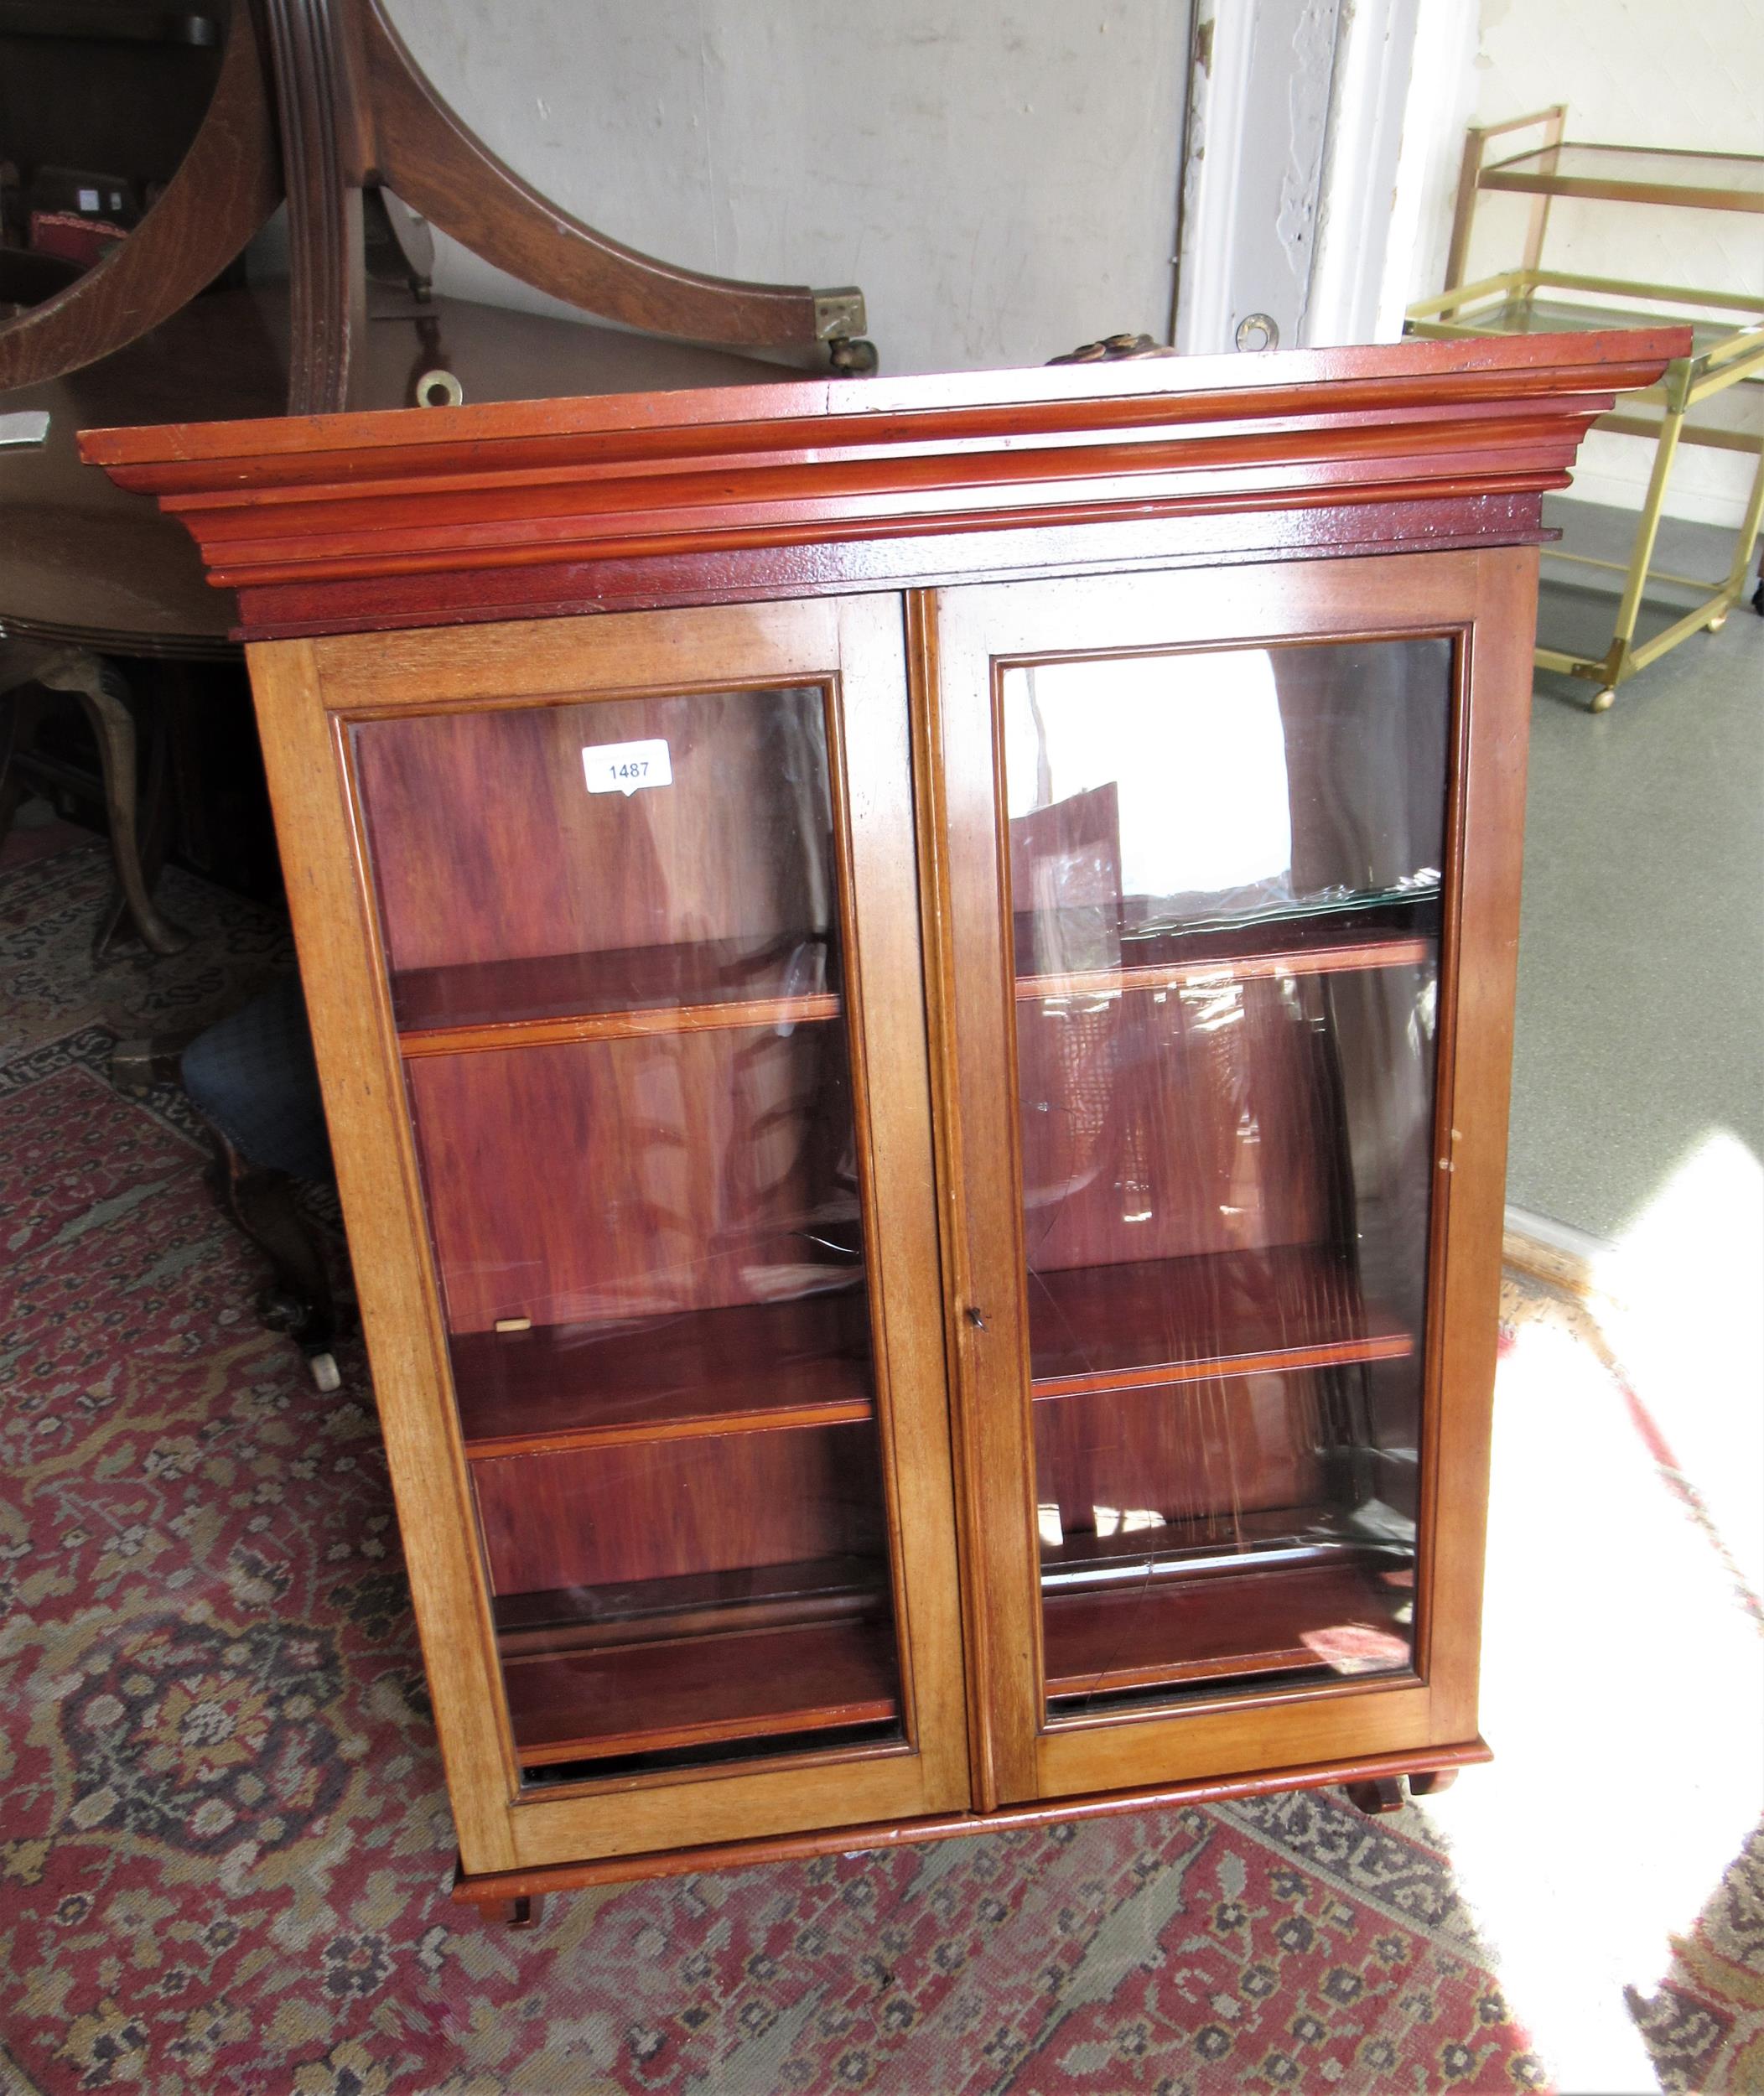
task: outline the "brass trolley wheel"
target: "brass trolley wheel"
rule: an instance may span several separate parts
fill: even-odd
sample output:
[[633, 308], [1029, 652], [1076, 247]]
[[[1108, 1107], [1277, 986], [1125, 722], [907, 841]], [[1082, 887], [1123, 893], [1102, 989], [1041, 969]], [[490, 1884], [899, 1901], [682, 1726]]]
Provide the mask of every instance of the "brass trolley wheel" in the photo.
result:
[[1608, 686], [1597, 690], [1590, 703], [1590, 710], [1595, 713], [1606, 712], [1611, 708], [1616, 694], [1615, 687]]

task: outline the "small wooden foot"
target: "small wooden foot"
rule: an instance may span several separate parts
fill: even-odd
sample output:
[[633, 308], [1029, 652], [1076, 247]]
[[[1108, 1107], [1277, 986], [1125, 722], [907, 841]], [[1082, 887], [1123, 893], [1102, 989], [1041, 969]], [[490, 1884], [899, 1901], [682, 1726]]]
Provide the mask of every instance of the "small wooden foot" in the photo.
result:
[[1412, 1796], [1421, 1797], [1437, 1795], [1450, 1788], [1457, 1779], [1459, 1771], [1456, 1767], [1448, 1767], [1441, 1769], [1412, 1773], [1409, 1778], [1409, 1787]]
[[493, 1925], [500, 1924], [515, 1930], [530, 1930], [541, 1926], [546, 1901], [542, 1894], [528, 1896], [484, 1899], [476, 1902], [485, 1922]]
[[1392, 1777], [1381, 1777], [1350, 1782], [1343, 1787], [1348, 1800], [1365, 1814], [1376, 1815], [1398, 1811], [1405, 1803], [1402, 1778]]

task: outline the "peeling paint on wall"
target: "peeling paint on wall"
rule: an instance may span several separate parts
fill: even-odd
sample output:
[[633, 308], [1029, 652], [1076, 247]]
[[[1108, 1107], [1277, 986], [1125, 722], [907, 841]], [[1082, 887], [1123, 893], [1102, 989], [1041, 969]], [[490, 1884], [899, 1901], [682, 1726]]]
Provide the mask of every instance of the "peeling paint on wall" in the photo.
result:
[[1287, 86], [1288, 141], [1274, 234], [1285, 254], [1296, 294], [1296, 325], [1284, 339], [1297, 342], [1305, 334], [1340, 11], [1340, 0], [1305, 0], [1291, 29]]
[[1201, 0], [1185, 160], [1178, 345], [1200, 354], [1230, 350], [1240, 323], [1254, 314], [1270, 316], [1288, 345], [1303, 340], [1329, 123], [1340, 0]]

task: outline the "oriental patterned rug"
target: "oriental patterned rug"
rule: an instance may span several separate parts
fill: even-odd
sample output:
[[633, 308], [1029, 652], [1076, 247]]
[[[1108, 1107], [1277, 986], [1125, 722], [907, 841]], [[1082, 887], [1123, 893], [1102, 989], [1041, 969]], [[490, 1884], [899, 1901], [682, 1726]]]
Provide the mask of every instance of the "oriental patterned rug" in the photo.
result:
[[[600, 2096], [601, 2092], [995, 2093], [1509, 2090], [1551, 2085], [1423, 1808], [1373, 1822], [1326, 1792], [598, 1891], [558, 1903], [538, 1933], [498, 1932], [447, 1899], [454, 1846], [363, 1358], [345, 1347], [342, 1391], [318, 1395], [290, 1344], [258, 1329], [249, 1306], [262, 1273], [205, 1191], [200, 1151], [174, 1092], [125, 1098], [106, 1079], [110, 1035], [226, 1004], [287, 957], [277, 923], [190, 880], [169, 882], [165, 903], [200, 938], [187, 957], [92, 978], [84, 952], [105, 871], [98, 848], [74, 841], [0, 870], [0, 1237], [6, 1259], [0, 1326], [0, 2080], [8, 2096], [227, 2090], [245, 2096]], [[1630, 2005], [1667, 2087], [1740, 2089], [1764, 2049], [1764, 1855], [1737, 1867], [1663, 1987]], [[1514, 1286], [1509, 1318], [1562, 1315], [1555, 1300]]]

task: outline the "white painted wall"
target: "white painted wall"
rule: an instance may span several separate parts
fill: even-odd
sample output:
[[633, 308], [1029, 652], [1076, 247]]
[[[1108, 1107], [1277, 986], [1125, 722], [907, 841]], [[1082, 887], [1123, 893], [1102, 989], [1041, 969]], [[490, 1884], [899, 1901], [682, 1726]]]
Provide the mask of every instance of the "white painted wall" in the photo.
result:
[[[1493, 123], [1565, 100], [1570, 137], [1606, 143], [1764, 154], [1764, 0], [1426, 0], [1395, 208], [1406, 226], [1380, 316], [1386, 328], [1405, 302], [1440, 291], [1465, 123]], [[1559, 199], [1553, 201], [1544, 262], [1571, 271], [1764, 294], [1764, 219], [1754, 215], [1700, 212]], [[1667, 505], [1670, 513], [1728, 525], [1739, 522], [1752, 463], [1740, 454], [1681, 447]], [[1595, 432], [1575, 469], [1577, 495], [1634, 507], [1652, 463], [1651, 445]], [[1487, 195], [1480, 201], [1469, 278], [1518, 262], [1531, 200]], [[1701, 418], [1756, 431], [1761, 426], [1764, 389], [1746, 386], [1698, 411]], [[1522, 135], [1495, 143], [1495, 153], [1524, 148]]]
[[[1132, 329], [1168, 340], [1189, 40], [1189, 0], [905, 0], [837, 6], [811, 0], [388, 0], [395, 23], [432, 81], [499, 155], [562, 205], [609, 235], [679, 263], [729, 276], [862, 288], [886, 371], [1032, 365], [1106, 333]], [[459, 295], [563, 311], [449, 242], [439, 242], [438, 283]]]
[[1399, 234], [1393, 205], [1404, 136], [1414, 137], [1414, 64], [1424, 28], [1435, 44], [1441, 13], [1476, 0], [1198, 0], [1186, 138], [1176, 343], [1187, 354], [1266, 346], [1272, 330], [1284, 347], [1333, 345], [1395, 338], [1402, 328], [1402, 297], [1384, 312], [1393, 243], [1406, 268], [1418, 213]]
[[1322, 176], [1315, 252], [1307, 306], [1305, 341], [1318, 346], [1384, 340], [1378, 329], [1383, 283], [1393, 242], [1398, 238], [1393, 209], [1410, 88], [1425, 17], [1439, 17], [1439, 0], [1349, 0], [1343, 8], [1331, 81], [1328, 143]]
[[1422, 0], [1417, 23], [1391, 208], [1392, 221], [1383, 260], [1372, 339], [1390, 341], [1401, 336], [1405, 309], [1412, 300], [1441, 289], [1465, 132], [1476, 106], [1481, 0]]

